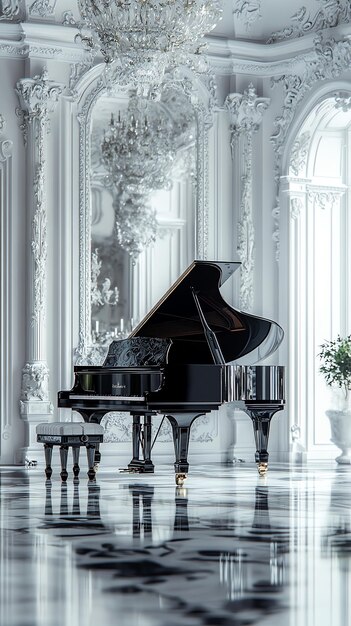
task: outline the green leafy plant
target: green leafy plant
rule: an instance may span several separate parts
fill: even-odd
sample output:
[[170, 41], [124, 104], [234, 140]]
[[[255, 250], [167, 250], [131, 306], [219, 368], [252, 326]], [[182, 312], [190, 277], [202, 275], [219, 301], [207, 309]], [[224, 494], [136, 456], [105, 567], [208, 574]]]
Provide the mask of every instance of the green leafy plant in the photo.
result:
[[335, 385], [344, 390], [346, 399], [351, 388], [351, 335], [342, 338], [339, 334], [335, 340], [327, 341], [322, 344], [320, 353], [318, 355], [322, 363], [320, 370], [329, 386]]

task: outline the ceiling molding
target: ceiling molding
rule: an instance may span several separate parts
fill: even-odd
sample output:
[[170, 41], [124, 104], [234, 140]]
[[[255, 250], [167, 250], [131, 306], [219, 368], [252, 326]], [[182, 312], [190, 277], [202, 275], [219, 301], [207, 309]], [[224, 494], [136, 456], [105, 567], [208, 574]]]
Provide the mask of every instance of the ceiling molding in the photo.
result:
[[[303, 71], [303, 66], [314, 59], [314, 49], [315, 33], [312, 32], [302, 37], [270, 44], [240, 40], [232, 40], [222, 37], [209, 36], [205, 38], [207, 46], [206, 54], [211, 66], [216, 73], [225, 75], [238, 74], [256, 75], [269, 77], [285, 74], [294, 74]], [[29, 57], [51, 59], [72, 63], [87, 63], [90, 58], [90, 54], [75, 38], [79, 31], [76, 26], [53, 23], [23, 22], [10, 24], [0, 22], [0, 57], [21, 58]], [[337, 32], [338, 38], [351, 38], [351, 23], [338, 27]], [[98, 54], [95, 58], [95, 63], [99, 63], [101, 58]], [[332, 34], [336, 29], [332, 28], [328, 30]]]

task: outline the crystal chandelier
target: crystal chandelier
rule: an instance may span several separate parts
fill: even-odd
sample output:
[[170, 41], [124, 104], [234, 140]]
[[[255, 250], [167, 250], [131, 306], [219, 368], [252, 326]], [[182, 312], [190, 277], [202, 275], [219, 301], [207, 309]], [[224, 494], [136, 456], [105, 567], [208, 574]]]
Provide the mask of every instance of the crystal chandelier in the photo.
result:
[[161, 82], [166, 67], [176, 63], [185, 56], [199, 51], [199, 41], [204, 35], [212, 30], [221, 18], [222, 12], [222, 0], [78, 0], [78, 5], [83, 22], [90, 30], [93, 38], [97, 40], [105, 61], [109, 65], [115, 61], [116, 78], [126, 84], [132, 83], [136, 85], [145, 82]]
[[137, 187], [139, 191], [147, 191], [164, 188], [169, 184], [169, 177], [175, 154], [175, 145], [173, 127], [170, 118], [154, 108], [144, 100], [136, 98], [135, 93], [130, 99], [128, 109], [122, 113], [118, 113], [117, 120], [112, 113], [109, 128], [105, 132], [101, 147], [102, 161], [108, 172], [114, 185], [125, 189]]

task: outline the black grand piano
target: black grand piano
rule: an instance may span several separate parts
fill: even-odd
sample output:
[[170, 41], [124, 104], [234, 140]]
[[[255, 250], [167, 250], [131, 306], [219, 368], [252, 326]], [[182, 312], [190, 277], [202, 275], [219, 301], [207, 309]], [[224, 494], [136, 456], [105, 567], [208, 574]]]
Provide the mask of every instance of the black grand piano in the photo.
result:
[[[253, 423], [256, 447], [255, 458], [260, 476], [266, 473], [268, 465], [268, 442], [271, 417], [284, 406], [284, 366], [245, 365], [248, 354], [253, 364], [269, 356], [281, 343], [283, 332], [280, 326], [274, 322], [235, 310], [226, 303], [220, 293], [219, 288], [241, 264], [234, 262], [194, 261], [130, 335], [127, 339], [112, 342], [103, 366], [74, 366], [75, 381], [72, 390], [58, 392], [58, 405], [79, 412], [85, 421], [98, 422], [110, 411], [125, 411], [132, 415], [133, 457], [127, 468], [132, 472], [153, 472], [151, 422], [154, 415], [160, 414], [168, 418], [172, 427], [175, 452], [175, 475], [177, 484], [182, 485], [190, 467], [187, 459], [191, 425], [196, 418], [218, 408], [224, 403], [230, 403], [248, 413]], [[96, 451], [96, 463], [100, 461], [100, 452]]]

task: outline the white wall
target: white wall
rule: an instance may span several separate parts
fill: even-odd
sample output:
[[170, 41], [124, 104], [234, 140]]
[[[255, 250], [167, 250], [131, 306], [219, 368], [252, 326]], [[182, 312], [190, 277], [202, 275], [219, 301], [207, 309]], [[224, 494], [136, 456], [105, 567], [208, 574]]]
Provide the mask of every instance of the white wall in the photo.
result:
[[[47, 227], [46, 300], [47, 311], [45, 335], [47, 364], [49, 369], [49, 400], [54, 406], [53, 415], [41, 415], [40, 419], [62, 419], [68, 415], [56, 409], [56, 394], [59, 389], [68, 389], [72, 383], [73, 354], [79, 340], [79, 175], [80, 171], [79, 126], [76, 116], [77, 84], [71, 79], [73, 64], [87, 60], [83, 50], [74, 42], [75, 28], [47, 23], [5, 24], [0, 24], [0, 113], [7, 123], [0, 132], [0, 141], [12, 141], [12, 156], [0, 163], [3, 172], [10, 172], [7, 182], [10, 201], [11, 228], [8, 238], [2, 239], [1, 335], [1, 434], [0, 463], [7, 464], [23, 461], [22, 449], [29, 447], [31, 455], [36, 454], [33, 433], [37, 417], [24, 422], [19, 411], [22, 371], [27, 359], [26, 336], [29, 330], [26, 302], [34, 284], [28, 284], [26, 270], [31, 254], [30, 242], [31, 232], [28, 207], [33, 201], [33, 184], [30, 165], [31, 154], [25, 149], [16, 111], [19, 102], [14, 88], [19, 79], [32, 78], [47, 67], [49, 79], [63, 84], [66, 88], [50, 118], [50, 131], [44, 138], [47, 150], [45, 177]], [[271, 101], [253, 138], [253, 162], [252, 207], [255, 230], [254, 313], [278, 321], [288, 330], [288, 242], [286, 233], [281, 231], [281, 260], [276, 261], [276, 242], [271, 237], [279, 222], [272, 213], [276, 203], [276, 183], [273, 176], [280, 176], [280, 159], [297, 110], [302, 107], [316, 85], [316, 78], [308, 69], [309, 58], [313, 55], [322, 62], [311, 37], [280, 44], [265, 45], [210, 39], [209, 56], [218, 85], [217, 104], [208, 100], [207, 107], [214, 121], [208, 132], [208, 149], [201, 156], [207, 160], [205, 169], [206, 202], [207, 257], [222, 260], [236, 260], [241, 181], [238, 172], [243, 165], [238, 155], [233, 161], [230, 152], [230, 120], [224, 102], [228, 93], [243, 93], [252, 80], [258, 96], [268, 97]], [[220, 458], [223, 450], [233, 437], [233, 428], [223, 408], [219, 413], [218, 426], [208, 426], [211, 441], [196, 443], [197, 458], [206, 458], [210, 449], [212, 459]], [[295, 421], [288, 410], [272, 419], [270, 452], [272, 459], [286, 459], [289, 451], [289, 425]], [[253, 458], [254, 446], [250, 419], [238, 412], [235, 455], [249, 460]], [[290, 75], [304, 75], [310, 84], [296, 87], [284, 81], [272, 88], [270, 76], [281, 77]], [[237, 304], [240, 290], [239, 275], [223, 292], [229, 303]], [[348, 42], [338, 63], [335, 54], [329, 63], [341, 77], [348, 62]], [[184, 268], [185, 258], [173, 258], [183, 248], [170, 244], [172, 268]], [[274, 361], [284, 365], [288, 364], [288, 343], [286, 340]], [[79, 86], [81, 102], [90, 85], [83, 72]], [[328, 66], [323, 65], [320, 78], [329, 81]], [[334, 29], [335, 38], [344, 41], [346, 25], [342, 33]], [[272, 145], [270, 138], [279, 128], [281, 137]], [[5, 332], [10, 338], [7, 343], [4, 338]], [[168, 247], [166, 238], [161, 246]]]

